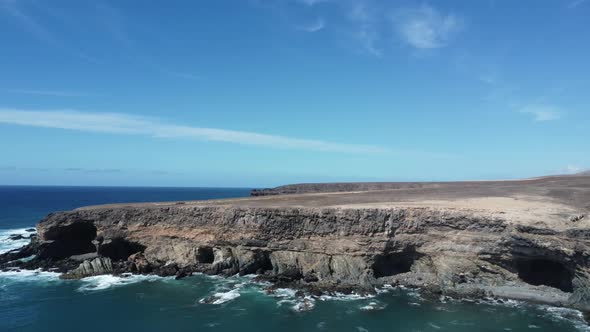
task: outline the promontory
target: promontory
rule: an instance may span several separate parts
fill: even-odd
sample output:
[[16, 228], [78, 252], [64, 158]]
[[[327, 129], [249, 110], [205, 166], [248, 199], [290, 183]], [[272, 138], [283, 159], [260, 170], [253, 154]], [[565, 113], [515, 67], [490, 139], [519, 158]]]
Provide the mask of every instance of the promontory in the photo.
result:
[[37, 235], [27, 247], [0, 255], [0, 269], [40, 269], [62, 272], [62, 278], [82, 278], [90, 275], [132, 273], [185, 276], [195, 272], [226, 275], [241, 274], [256, 274], [262, 279], [312, 292], [331, 291], [369, 291], [382, 285], [401, 285], [418, 288], [437, 296], [510, 298], [590, 310], [590, 175], [556, 176], [514, 181], [301, 184], [253, 191], [252, 197], [222, 200], [119, 204], [86, 207], [50, 214], [36, 225]]

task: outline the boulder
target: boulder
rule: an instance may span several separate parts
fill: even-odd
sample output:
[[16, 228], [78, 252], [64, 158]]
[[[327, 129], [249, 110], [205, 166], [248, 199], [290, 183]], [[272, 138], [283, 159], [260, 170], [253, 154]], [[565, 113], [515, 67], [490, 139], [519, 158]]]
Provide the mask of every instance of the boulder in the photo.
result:
[[131, 270], [132, 272], [143, 273], [148, 273], [152, 272], [152, 268], [151, 264], [147, 261], [143, 253], [136, 253], [136, 254], [129, 255], [128, 260], [131, 264]]
[[111, 259], [107, 257], [98, 257], [92, 260], [86, 260], [79, 265], [79, 267], [66, 273], [61, 275], [60, 278], [65, 279], [79, 279], [91, 276], [101, 275], [105, 274], [109, 274], [113, 272], [113, 265]]

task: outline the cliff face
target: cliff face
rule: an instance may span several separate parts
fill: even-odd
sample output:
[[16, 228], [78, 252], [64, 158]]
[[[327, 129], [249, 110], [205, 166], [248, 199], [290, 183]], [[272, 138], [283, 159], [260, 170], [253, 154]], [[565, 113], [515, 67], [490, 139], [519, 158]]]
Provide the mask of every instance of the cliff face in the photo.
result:
[[[303, 288], [311, 291], [326, 290], [372, 290], [376, 285], [395, 284], [419, 287], [434, 295], [471, 296], [497, 296], [570, 306], [590, 312], [590, 222], [589, 217], [590, 177], [570, 177], [562, 179], [545, 179], [518, 183], [512, 182], [453, 184], [433, 184], [359, 193], [312, 194], [195, 202], [156, 203], [98, 206], [51, 214], [37, 224], [38, 237], [27, 248], [0, 256], [0, 267], [57, 268], [65, 278], [79, 278], [96, 274], [129, 272], [184, 276], [192, 272], [229, 275], [254, 273], [277, 284]], [[15, 260], [35, 253], [36, 259], [25, 262]]]
[[97, 208], [52, 214], [36, 225], [42, 246], [39, 256], [59, 258], [95, 252], [114, 261], [125, 261], [125, 269], [140, 272], [158, 271], [168, 266], [170, 275], [183, 271], [197, 271], [215, 274], [256, 273], [270, 277], [286, 277], [289, 281], [320, 287], [338, 287], [367, 288], [390, 283], [424, 287], [452, 295], [468, 296], [475, 295], [503, 296], [587, 308], [587, 286], [590, 267], [588, 263], [590, 232], [574, 227], [560, 231], [512, 224], [501, 218], [483, 213], [427, 208], [360, 209], [193, 207], [178, 206], [160, 207]]

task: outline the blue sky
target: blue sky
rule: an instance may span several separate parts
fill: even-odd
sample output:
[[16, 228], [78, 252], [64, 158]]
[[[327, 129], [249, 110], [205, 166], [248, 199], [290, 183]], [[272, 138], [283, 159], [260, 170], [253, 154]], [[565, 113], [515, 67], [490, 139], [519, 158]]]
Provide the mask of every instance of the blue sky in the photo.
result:
[[554, 1], [396, 1], [342, 0], [160, 1], [0, 0], [0, 184], [125, 185], [174, 186], [271, 186], [296, 182], [444, 180], [513, 178], [580, 171], [590, 167], [590, 63], [590, 0]]

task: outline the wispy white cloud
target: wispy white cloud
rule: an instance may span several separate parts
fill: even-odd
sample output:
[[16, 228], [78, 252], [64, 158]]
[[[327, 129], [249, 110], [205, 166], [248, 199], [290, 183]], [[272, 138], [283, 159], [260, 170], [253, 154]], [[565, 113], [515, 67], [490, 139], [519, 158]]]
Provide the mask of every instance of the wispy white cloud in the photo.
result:
[[539, 122], [556, 120], [560, 119], [563, 113], [559, 108], [551, 106], [545, 105], [529, 105], [519, 108], [518, 112], [532, 115], [534, 120], [535, 121]]
[[75, 47], [68, 46], [61, 40], [48, 28], [43, 24], [23, 6], [23, 1], [8, 0], [0, 1], [0, 14], [6, 14], [17, 22], [21, 27], [21, 28], [29, 33], [39, 40], [53, 47], [64, 50], [74, 57], [77, 57], [93, 63], [99, 63], [99, 60]]
[[[151, 70], [167, 76], [191, 80], [198, 80], [204, 78], [198, 75], [193, 72], [169, 66], [162, 63], [146, 52], [142, 50], [141, 46], [132, 35], [129, 30], [129, 26], [132, 22], [128, 16], [123, 12], [117, 8], [105, 2], [94, 2], [94, 12], [99, 16], [101, 24], [104, 26], [104, 30], [121, 46], [126, 50], [124, 53], [126, 57], [135, 63], [143, 65]], [[163, 35], [158, 38], [168, 38], [168, 36]]]
[[319, 31], [325, 28], [325, 24], [324, 20], [320, 17], [321, 18], [317, 18], [314, 22], [310, 23], [311, 24], [297, 26], [297, 29], [300, 30], [311, 33]]
[[0, 92], [4, 92], [14, 94], [34, 95], [43, 96], [66, 97], [82, 97], [95, 96], [95, 94], [82, 93], [69, 91], [45, 90], [40, 90], [18, 89], [3, 89], [5, 90], [0, 90]]
[[330, 152], [355, 153], [379, 153], [388, 152], [384, 148], [371, 145], [336, 143], [319, 140], [302, 139], [276, 135], [271, 135], [251, 132], [170, 124], [164, 122], [159, 119], [115, 113], [97, 113], [66, 110], [34, 111], [0, 108], [0, 123], [26, 126], [63, 129], [101, 133], [139, 135], [162, 138], [179, 138], [262, 146], [275, 148]]
[[47, 43], [52, 44], [56, 44], [57, 42], [53, 35], [43, 26], [39, 23], [30, 15], [25, 11], [18, 5], [17, 1], [12, 1], [0, 1], [0, 11], [4, 12], [13, 18], [26, 30], [35, 36], [39, 39]]
[[580, 5], [581, 5], [587, 1], [588, 0], [575, 0], [571, 2], [570, 2], [567, 7], [570, 9], [572, 9], [578, 7]]
[[377, 19], [375, 11], [368, 3], [359, 1], [354, 3], [350, 8], [347, 15], [350, 20], [355, 25], [354, 29], [353, 36], [362, 46], [364, 52], [379, 57], [383, 56], [383, 52], [377, 45], [377, 43], [380, 38], [380, 36]]
[[[176, 71], [170, 70], [166, 68], [164, 68], [160, 66], [154, 65], [152, 62], [152, 67], [164, 74], [175, 77], [191, 80], [198, 80], [203, 78], [202, 76], [193, 74], [188, 72]], [[145, 63], [148, 64], [148, 62]]]
[[329, 0], [299, 0], [297, 1], [308, 6], [313, 6], [319, 3], [331, 1]]
[[413, 47], [420, 49], [427, 49], [440, 48], [448, 45], [451, 40], [463, 27], [463, 20], [458, 16], [454, 14], [443, 14], [427, 4], [424, 4], [419, 7], [410, 9], [399, 10], [391, 17], [396, 31], [405, 42]]

